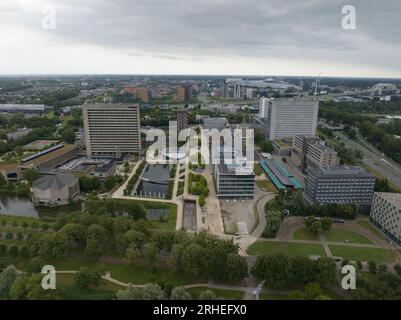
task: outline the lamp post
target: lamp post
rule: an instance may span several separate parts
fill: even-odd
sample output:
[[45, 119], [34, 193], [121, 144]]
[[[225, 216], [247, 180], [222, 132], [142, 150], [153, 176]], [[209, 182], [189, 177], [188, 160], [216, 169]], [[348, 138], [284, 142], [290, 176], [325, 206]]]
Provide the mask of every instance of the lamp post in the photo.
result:
[[262, 289], [265, 282], [265, 280], [260, 283], [259, 284], [255, 289], [253, 292], [255, 299], [256, 300], [260, 300], [260, 293]]

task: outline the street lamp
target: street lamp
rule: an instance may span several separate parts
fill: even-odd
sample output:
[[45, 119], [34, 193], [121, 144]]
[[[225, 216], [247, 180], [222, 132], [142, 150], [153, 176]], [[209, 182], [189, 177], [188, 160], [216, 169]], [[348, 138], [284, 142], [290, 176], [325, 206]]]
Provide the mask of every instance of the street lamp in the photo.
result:
[[255, 289], [253, 292], [255, 299], [256, 300], [260, 300], [260, 293], [262, 289], [265, 282], [265, 280], [260, 283], [259, 284]]

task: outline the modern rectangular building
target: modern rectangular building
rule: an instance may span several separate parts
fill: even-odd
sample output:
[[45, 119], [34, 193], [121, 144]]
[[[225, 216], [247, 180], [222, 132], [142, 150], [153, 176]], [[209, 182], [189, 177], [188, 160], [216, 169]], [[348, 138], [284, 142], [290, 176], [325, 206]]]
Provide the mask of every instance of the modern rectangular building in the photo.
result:
[[401, 245], [401, 194], [397, 193], [375, 193], [370, 214], [370, 219], [372, 223], [373, 223], [392, 240], [399, 245]]
[[319, 168], [326, 167], [334, 166], [338, 165], [337, 152], [326, 146], [321, 143], [317, 142], [318, 143], [312, 143], [308, 144], [308, 147], [306, 155], [306, 160], [307, 166], [314, 166]]
[[182, 85], [177, 88], [177, 100], [181, 102], [187, 102], [192, 99], [192, 86], [188, 84], [186, 85]]
[[83, 105], [83, 115], [85, 134], [85, 143], [88, 157], [121, 158], [126, 155], [139, 155], [141, 151], [140, 136], [140, 109], [139, 105], [133, 104], [96, 104], [92, 105]]
[[318, 121], [318, 115], [319, 103], [317, 100], [307, 99], [282, 99], [276, 100], [272, 99], [268, 99], [267, 104], [267, 124], [268, 140], [277, 140], [281, 139], [292, 138], [297, 135], [315, 135]]
[[268, 114], [268, 110], [269, 102], [270, 100], [267, 98], [261, 98], [259, 101], [259, 116], [262, 120], [263, 119], [267, 118]]
[[345, 205], [346, 204], [352, 204], [362, 206], [370, 206], [373, 198], [375, 182], [375, 177], [364, 169], [354, 166], [332, 166], [334, 167], [312, 168], [308, 168], [305, 181], [305, 191], [304, 196], [306, 201], [312, 204], [318, 205], [333, 204]]
[[177, 111], [177, 132], [178, 134], [183, 130], [188, 128], [188, 112], [185, 110], [179, 110], [181, 111]]
[[214, 174], [217, 190], [217, 196], [222, 199], [253, 199], [254, 195], [254, 191], [255, 177], [252, 167], [244, 167], [239, 163], [235, 162], [231, 164], [219, 164], [215, 165]]

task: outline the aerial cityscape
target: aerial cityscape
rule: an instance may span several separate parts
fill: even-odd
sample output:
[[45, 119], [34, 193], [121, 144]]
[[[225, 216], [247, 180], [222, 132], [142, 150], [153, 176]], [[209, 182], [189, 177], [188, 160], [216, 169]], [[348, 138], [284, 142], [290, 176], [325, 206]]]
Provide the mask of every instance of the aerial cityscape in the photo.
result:
[[[401, 50], [399, 41], [388, 51], [383, 43], [397, 34], [391, 32], [386, 40], [376, 38], [376, 34], [364, 25], [368, 17], [363, 12], [352, 30], [352, 9], [341, 11], [342, 5], [323, 5], [318, 1], [280, 7], [279, 1], [267, 1], [278, 8], [268, 25], [272, 34], [279, 23], [274, 18], [281, 17], [283, 25], [293, 26], [286, 18], [298, 10], [306, 33], [309, 29], [307, 11], [312, 8], [328, 18], [337, 17], [338, 32], [330, 29], [333, 43], [344, 38], [344, 52], [333, 44], [332, 50], [339, 50], [338, 61], [332, 54], [322, 57], [331, 48], [327, 39], [319, 46], [320, 34], [295, 44], [291, 40], [295, 33], [291, 27], [281, 42], [272, 38], [270, 57], [262, 45], [254, 45], [256, 57], [249, 56], [243, 46], [248, 43], [250, 52], [260, 31], [248, 34], [262, 16], [249, 7], [256, 20], [252, 28], [241, 19], [237, 51], [214, 19], [223, 9], [222, 24], [231, 16], [244, 18], [248, 15], [227, 6], [238, 2], [188, 1], [181, 14], [169, 12], [177, 19], [166, 27], [172, 34], [167, 38], [161, 25], [146, 27], [158, 18], [169, 21], [161, 11], [167, 7], [159, 1], [151, 1], [155, 7], [138, 3], [133, 19], [145, 24], [142, 35], [122, 29], [139, 26], [139, 22], [127, 22], [125, 11], [135, 10], [125, 1], [119, 6], [100, 0], [86, 6], [88, 16], [93, 15], [93, 25], [74, 36], [70, 19], [83, 23], [75, 2], [58, 0], [46, 7], [36, 29], [32, 27], [41, 8], [28, 1], [5, 1], [0, 7], [5, 10], [4, 34], [14, 29], [15, 39], [2, 44], [0, 76], [0, 300], [196, 300], [201, 301], [258, 300], [260, 304], [278, 300], [401, 300], [401, 294]], [[108, 24], [103, 40], [94, 33], [105, 31], [106, 26], [99, 21], [108, 16], [101, 8], [121, 13], [121, 26]], [[152, 314], [185, 316], [186, 311], [162, 306]], [[276, 54], [287, 41], [289, 47], [300, 45], [299, 59], [292, 60], [293, 49]], [[222, 45], [218, 46], [218, 36], [187, 35], [197, 29], [220, 33]], [[120, 60], [110, 52], [111, 47], [132, 52]], [[389, 0], [395, 16], [401, 12], [401, 4]], [[214, 11], [218, 13], [209, 15], [210, 31], [200, 18]], [[364, 53], [368, 35], [372, 37], [372, 51]], [[350, 30], [341, 25], [342, 17], [351, 19]], [[32, 14], [32, 19], [22, 22], [15, 17]], [[390, 67], [386, 60], [398, 54], [398, 60]], [[253, 63], [242, 63], [243, 59], [261, 62], [260, 70]], [[52, 50], [63, 50], [61, 57], [54, 59]], [[19, 60], [21, 47], [29, 58]], [[160, 55], [155, 55], [155, 43], [160, 43]], [[183, 27], [181, 40], [176, 33], [178, 27]], [[226, 64], [222, 62], [225, 50], [229, 51]], [[75, 64], [78, 54], [82, 51], [82, 62]], [[308, 45], [317, 47], [313, 54], [307, 50]], [[268, 11], [261, 1], [254, 3]], [[307, 68], [314, 55], [319, 57]], [[377, 53], [377, 66], [371, 59]], [[128, 56], [137, 61], [129, 65]], [[343, 57], [349, 49], [349, 61]], [[361, 58], [353, 56], [360, 49]], [[381, 54], [374, 41], [383, 48]]]

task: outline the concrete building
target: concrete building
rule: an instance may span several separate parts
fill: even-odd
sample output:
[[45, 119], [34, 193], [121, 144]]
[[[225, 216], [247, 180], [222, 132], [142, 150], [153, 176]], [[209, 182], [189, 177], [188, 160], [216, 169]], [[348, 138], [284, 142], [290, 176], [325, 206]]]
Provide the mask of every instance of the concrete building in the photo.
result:
[[21, 170], [18, 164], [16, 163], [13, 163], [9, 164], [0, 164], [0, 174], [2, 174], [5, 179], [9, 182], [16, 182], [21, 180], [22, 178]]
[[0, 112], [13, 113], [35, 114], [40, 114], [44, 112], [45, 112], [46, 107], [45, 105], [37, 104], [0, 104]]
[[47, 170], [54, 168], [70, 160], [75, 157], [78, 151], [78, 146], [70, 144], [59, 144], [40, 152], [26, 158], [22, 159], [21, 163], [19, 167], [22, 171], [26, 169], [32, 169], [40, 171]]
[[228, 127], [229, 125], [227, 118], [222, 117], [224, 118], [205, 118], [203, 119], [204, 129], [211, 130], [216, 129], [219, 131], [220, 131]]
[[237, 82], [234, 86], [233, 97], [235, 99], [241, 99], [241, 85], [238, 83]]
[[19, 128], [21, 129], [17, 129], [17, 131], [10, 133], [7, 134], [7, 139], [8, 141], [12, 141], [25, 136], [29, 134], [33, 131], [33, 129], [27, 128]]
[[236, 199], [253, 199], [254, 195], [254, 191], [255, 177], [252, 166], [242, 166], [240, 159], [235, 159], [232, 164], [216, 164], [214, 170], [214, 174], [217, 190], [217, 196], [222, 199], [227, 199], [231, 198]]
[[401, 245], [401, 194], [397, 193], [375, 193], [374, 195], [371, 212], [370, 213], [370, 220], [383, 232], [392, 240], [399, 245]]
[[182, 85], [177, 88], [177, 100], [181, 102], [186, 102], [191, 100], [192, 98], [192, 86], [190, 85]]
[[262, 119], [266, 119], [268, 115], [269, 98], [261, 98], [259, 101], [259, 117]]
[[33, 197], [33, 201], [35, 205], [44, 205], [49, 206], [66, 205], [78, 195], [80, 191], [79, 186], [79, 182], [78, 178], [73, 175], [69, 174], [50, 174], [42, 177], [34, 182], [32, 187]]
[[305, 183], [305, 192], [304, 196], [306, 201], [312, 204], [318, 205], [331, 204], [340, 204], [338, 205], [352, 204], [367, 207], [371, 205], [374, 192], [375, 180], [374, 176], [362, 168], [353, 166], [333, 166], [335, 167], [313, 168], [308, 168]]
[[85, 143], [88, 157], [120, 158], [126, 155], [139, 155], [141, 151], [140, 134], [140, 109], [139, 105], [133, 104], [96, 104], [92, 105], [83, 105], [83, 116], [85, 132]]
[[178, 134], [183, 130], [188, 128], [188, 112], [185, 110], [179, 110], [181, 111], [177, 111], [177, 132]]
[[282, 99], [278, 100], [268, 99], [267, 105], [267, 120], [268, 140], [275, 140], [288, 138], [292, 138], [297, 135], [315, 135], [318, 121], [318, 116], [319, 102], [314, 100], [292, 99]]
[[252, 88], [247, 88], [246, 91], [246, 98], [251, 100], [252, 98], [253, 100], [254, 93], [254, 89]]
[[337, 152], [326, 146], [325, 147], [324, 141], [321, 141], [318, 137], [312, 136], [298, 135], [294, 137], [292, 150], [291, 155], [291, 161], [301, 172], [305, 171], [308, 165], [320, 168], [325, 167], [338, 165]]

